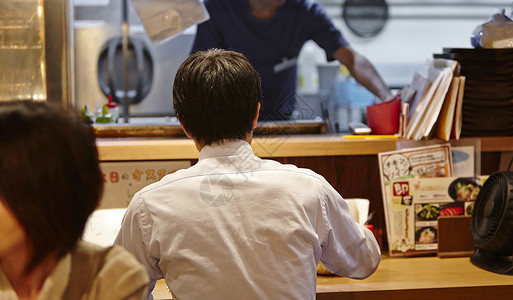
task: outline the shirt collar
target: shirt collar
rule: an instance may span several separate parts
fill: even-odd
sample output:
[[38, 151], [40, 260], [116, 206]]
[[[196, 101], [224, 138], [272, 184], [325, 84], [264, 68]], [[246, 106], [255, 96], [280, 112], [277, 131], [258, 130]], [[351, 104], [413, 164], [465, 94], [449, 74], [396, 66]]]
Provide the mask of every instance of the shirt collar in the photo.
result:
[[208, 158], [237, 155], [254, 155], [253, 151], [249, 143], [243, 140], [226, 140], [221, 143], [214, 143], [211, 145], [204, 146], [201, 150], [199, 156], [199, 160]]
[[63, 258], [62, 257], [50, 275], [45, 281], [42, 288], [39, 299], [61, 299], [65, 289], [68, 284], [71, 268], [71, 254], [67, 253]]
[[[71, 267], [71, 256], [69, 253], [59, 260], [59, 261], [48, 277], [44, 281], [42, 288], [37, 299], [44, 300], [57, 299], [61, 299], [65, 289], [68, 284]], [[0, 267], [0, 298], [3, 299], [19, 299], [5, 274]]]

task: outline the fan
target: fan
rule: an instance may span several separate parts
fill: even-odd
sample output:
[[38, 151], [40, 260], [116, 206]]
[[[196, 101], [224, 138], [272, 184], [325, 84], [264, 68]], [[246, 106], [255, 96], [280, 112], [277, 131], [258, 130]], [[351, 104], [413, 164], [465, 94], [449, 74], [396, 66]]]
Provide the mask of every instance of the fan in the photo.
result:
[[513, 275], [513, 263], [512, 259], [513, 255], [513, 172], [496, 172], [489, 176], [483, 185], [476, 199], [471, 221], [472, 237], [476, 248], [470, 260], [476, 266], [495, 273]]
[[342, 17], [349, 29], [358, 36], [363, 37], [373, 37], [379, 34], [384, 27], [389, 17], [388, 8], [388, 3], [384, 0], [345, 0], [342, 6]]

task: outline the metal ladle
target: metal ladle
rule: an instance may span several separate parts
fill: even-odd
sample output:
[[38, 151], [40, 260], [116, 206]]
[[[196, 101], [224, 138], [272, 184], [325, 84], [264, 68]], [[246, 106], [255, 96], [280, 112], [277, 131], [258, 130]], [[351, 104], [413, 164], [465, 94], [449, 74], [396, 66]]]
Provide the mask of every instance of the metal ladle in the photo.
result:
[[[153, 76], [153, 60], [149, 50], [141, 39], [129, 36], [128, 7], [128, 0], [122, 0], [122, 22], [121, 26], [122, 36], [113, 38], [109, 40], [104, 48], [101, 52], [98, 63], [98, 76], [100, 87], [106, 96], [111, 95], [113, 100], [122, 105], [122, 113], [125, 123], [128, 123], [129, 117], [129, 105], [141, 102], [149, 92], [151, 88]], [[119, 74], [123, 74], [120, 78]]]

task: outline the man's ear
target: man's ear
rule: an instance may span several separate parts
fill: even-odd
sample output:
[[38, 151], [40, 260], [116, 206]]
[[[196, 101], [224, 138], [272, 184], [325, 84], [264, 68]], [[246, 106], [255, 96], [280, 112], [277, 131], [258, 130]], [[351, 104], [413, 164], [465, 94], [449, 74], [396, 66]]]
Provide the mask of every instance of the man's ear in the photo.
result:
[[182, 128], [184, 132], [188, 138], [192, 138], [192, 136], [185, 128], [178, 114], [177, 113], [177, 118], [179, 121]]
[[252, 122], [252, 127], [254, 130], [257, 126], [258, 119], [259, 115], [259, 112], [261, 107], [261, 103], [260, 102], [257, 104], [257, 108], [256, 113]]

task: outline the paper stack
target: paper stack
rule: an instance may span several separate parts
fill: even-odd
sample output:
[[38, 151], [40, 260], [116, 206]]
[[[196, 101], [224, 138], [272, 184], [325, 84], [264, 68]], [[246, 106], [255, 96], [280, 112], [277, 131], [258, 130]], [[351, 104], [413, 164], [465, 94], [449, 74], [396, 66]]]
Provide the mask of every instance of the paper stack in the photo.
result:
[[462, 122], [462, 107], [465, 83], [465, 76], [453, 76], [450, 86], [443, 104], [437, 124], [435, 128], [434, 136], [448, 142], [450, 138], [458, 140], [461, 134]]
[[449, 139], [454, 128], [454, 138], [459, 138], [459, 133], [461, 130], [461, 100], [458, 104], [458, 99], [462, 99], [465, 79], [459, 76], [459, 63], [454, 60], [437, 58], [429, 61], [418, 69], [414, 75], [410, 88], [415, 90], [415, 95], [409, 101], [408, 123], [406, 127], [405, 137], [408, 139], [418, 140], [429, 138], [434, 135], [445, 140]]

